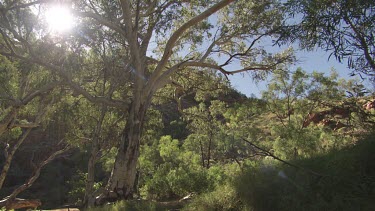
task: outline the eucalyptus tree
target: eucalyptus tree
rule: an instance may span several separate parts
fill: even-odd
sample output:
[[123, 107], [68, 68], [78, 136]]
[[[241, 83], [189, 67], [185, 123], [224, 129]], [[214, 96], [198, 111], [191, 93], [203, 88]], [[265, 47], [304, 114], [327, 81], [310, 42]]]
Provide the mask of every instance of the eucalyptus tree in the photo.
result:
[[217, 135], [220, 134], [218, 126], [221, 123], [216, 120], [216, 116], [215, 112], [211, 107], [207, 107], [204, 103], [200, 103], [199, 106], [194, 107], [184, 110], [184, 117], [188, 122], [189, 120], [188, 127], [192, 132], [185, 141], [184, 146], [187, 148], [192, 148], [189, 150], [195, 151], [197, 148], [201, 158], [201, 163], [202, 167], [206, 168], [210, 168], [213, 156], [212, 155], [217, 141]]
[[[43, 9], [49, 6], [45, 1], [7, 1], [1, 4], [2, 18], [0, 22], [0, 31], [5, 42], [1, 44], [0, 54], [36, 63], [47, 68], [78, 94], [82, 95], [92, 102], [104, 104], [118, 108], [126, 113], [126, 123], [120, 141], [114, 166], [105, 191], [97, 198], [99, 203], [108, 198], [120, 199], [132, 197], [141, 136], [146, 114], [156, 92], [171, 82], [172, 75], [185, 69], [216, 70], [226, 75], [248, 71], [254, 72], [272, 70], [279, 64], [292, 61], [291, 51], [274, 54], [267, 53], [259, 42], [262, 38], [271, 37], [282, 22], [282, 18], [277, 1], [265, 0], [260, 2], [243, 0], [191, 1], [172, 0], [168, 1], [131, 0], [107, 1], [82, 0], [71, 2], [70, 8], [77, 17], [78, 28], [68, 37], [54, 37], [44, 31], [42, 21], [28, 8], [35, 7]], [[107, 46], [117, 50], [112, 54], [118, 57], [115, 74], [120, 87], [111, 94], [109, 88], [103, 96], [99, 96], [79, 84], [79, 72], [83, 69], [81, 52], [98, 45], [97, 34], [105, 34]], [[106, 67], [115, 67], [101, 60]]]
[[275, 114], [279, 122], [285, 127], [287, 127], [294, 124], [296, 128], [303, 129], [303, 123], [306, 119], [308, 115], [323, 109], [335, 108], [340, 107], [344, 108], [343, 102], [347, 100], [348, 95], [354, 96], [361, 95], [366, 89], [358, 83], [357, 79], [353, 79], [347, 80], [339, 78], [338, 74], [335, 70], [331, 70], [330, 74], [326, 75], [315, 71], [310, 74], [299, 68], [297, 70], [292, 72], [285, 70], [281, 70], [275, 71], [267, 87], [268, 89], [262, 93], [263, 99], [267, 102], [268, 110]]
[[[10, 130], [16, 128], [33, 128], [38, 126], [39, 122], [28, 122], [17, 117], [20, 111], [31, 102], [42, 95], [46, 95], [59, 85], [56, 81], [50, 80], [46, 71], [39, 68], [34, 65], [17, 60], [10, 60], [4, 56], [0, 56], [0, 90], [1, 94], [0, 97], [1, 101], [0, 104], [1, 108], [0, 125], [0, 135], [1, 135]], [[39, 77], [36, 75], [40, 74]]]
[[88, 158], [86, 163], [80, 163], [76, 166], [82, 166], [86, 165], [87, 169], [83, 170], [85, 174], [85, 178], [83, 181], [85, 182], [84, 195], [82, 199], [82, 206], [93, 206], [95, 201], [95, 185], [104, 181], [97, 181], [97, 165], [100, 160], [109, 153], [112, 148], [117, 146], [120, 135], [124, 125], [124, 114], [113, 108], [103, 105], [99, 105], [93, 104], [84, 98], [80, 97], [75, 97], [71, 95], [67, 95], [55, 106], [56, 111], [52, 118], [54, 122], [54, 127], [58, 127], [62, 133], [63, 137], [72, 147], [76, 147]]
[[[291, 73], [287, 71], [283, 70], [274, 71], [271, 81], [268, 85], [268, 89], [262, 93], [262, 97], [267, 103], [268, 110], [275, 114], [281, 124], [285, 125], [291, 125], [291, 118], [293, 114], [300, 114], [310, 110], [314, 109], [314, 105], [309, 104], [304, 102], [303, 99], [306, 98], [308, 88], [312, 85], [308, 83], [308, 74], [299, 67], [295, 72]], [[302, 122], [300, 123], [301, 127], [302, 127]]]
[[53, 91], [59, 84], [49, 78], [48, 71], [35, 65], [16, 60], [10, 60], [3, 56], [0, 56], [0, 104], [1, 113], [0, 120], [0, 138], [1, 144], [5, 146], [4, 149], [5, 161], [0, 174], [0, 190], [3, 185], [15, 153], [28, 136], [32, 129], [36, 128], [49, 121], [45, 114], [51, 111], [51, 107], [55, 102]]
[[224, 109], [225, 124], [222, 125], [222, 130], [226, 131], [227, 138], [220, 142], [222, 145], [227, 158], [232, 159], [241, 167], [245, 159], [256, 159], [260, 154], [252, 148], [248, 147], [247, 143], [243, 141], [244, 139], [252, 141], [260, 146], [267, 145], [266, 139], [269, 135], [266, 127], [270, 125], [270, 120], [267, 114], [266, 103], [262, 99], [250, 98], [242, 102], [238, 102], [228, 108]]
[[[15, 155], [24, 142], [28, 139], [32, 131], [36, 129], [41, 129], [50, 123], [52, 113], [55, 111], [54, 107], [59, 100], [61, 95], [58, 89], [60, 83], [54, 79], [46, 69], [35, 64], [13, 58], [8, 58], [4, 56], [0, 55], [0, 110], [1, 114], [0, 125], [0, 142], [4, 147], [4, 154], [5, 159], [1, 166], [0, 179], [0, 189], [3, 188]], [[46, 147], [40, 148], [41, 144], [33, 147], [38, 148], [38, 154], [48, 155], [37, 161], [34, 158], [34, 153], [28, 154], [33, 168], [28, 179], [24, 183], [17, 187], [6, 197], [0, 200], [0, 207], [4, 206], [8, 209], [13, 209], [25, 207], [33, 205], [33, 203], [40, 204], [40, 202], [35, 200], [23, 200], [20, 202], [16, 197], [22, 192], [31, 186], [39, 176], [42, 168], [55, 158], [65, 152], [67, 148], [61, 149], [62, 141], [56, 148]], [[49, 143], [48, 147], [55, 144]]]
[[[267, 126], [267, 129], [270, 130], [271, 136], [267, 138], [273, 140], [272, 144], [276, 154], [284, 156], [284, 157], [293, 158], [302, 154], [304, 155], [313, 152], [317, 147], [318, 131], [310, 130], [306, 129], [304, 123], [309, 116], [309, 114], [315, 112], [318, 108], [322, 106], [323, 98], [322, 94], [325, 90], [321, 84], [311, 80], [311, 76], [300, 68], [293, 72], [282, 69], [274, 72], [266, 91], [262, 92], [262, 98], [266, 103], [268, 111], [277, 119]], [[314, 99], [309, 99], [309, 91]]]
[[374, 33], [375, 27], [374, 23], [375, 15], [375, 2], [366, 0], [340, 0], [336, 1], [318, 0], [311, 1], [305, 0], [290, 0], [285, 3], [286, 15], [291, 19], [286, 22], [287, 26], [283, 31], [282, 41], [300, 41], [301, 47], [308, 49], [312, 49], [317, 46], [329, 52], [340, 62], [347, 60], [348, 67], [352, 69], [354, 73], [363, 73], [374, 79], [375, 75], [375, 50]]
[[[292, 72], [284, 70], [275, 71], [267, 88], [262, 94], [263, 99], [267, 104], [268, 109], [275, 117], [276, 121], [267, 126], [271, 131], [271, 140], [274, 140], [273, 144], [276, 154], [281, 154], [285, 157], [298, 155], [309, 156], [321, 150], [344, 146], [346, 139], [350, 134], [349, 130], [353, 131], [357, 130], [366, 131], [364, 121], [364, 119], [368, 119], [358, 105], [359, 98], [357, 96], [363, 95], [366, 90], [364, 86], [356, 79], [347, 80], [340, 78], [333, 69], [329, 75], [317, 72], [307, 73], [299, 67], [296, 71]], [[320, 127], [308, 127], [312, 121]]]
[[[89, 98], [84, 98], [75, 103], [77, 107], [72, 118], [78, 120], [74, 128], [81, 128], [76, 131], [78, 135], [83, 135], [79, 138], [78, 146], [85, 145], [91, 149], [87, 166], [87, 174], [85, 190], [85, 194], [83, 202], [85, 206], [93, 206], [95, 201], [94, 185], [95, 183], [95, 167], [98, 160], [112, 148], [117, 146], [124, 126], [124, 120], [127, 114], [123, 110], [105, 103], [91, 103]], [[104, 96], [108, 98], [116, 97], [120, 99], [128, 98], [129, 92], [130, 81], [127, 77], [131, 76], [128, 71], [120, 71], [123, 66], [121, 59], [126, 53], [116, 46], [116, 37], [103, 30], [104, 31], [98, 31], [91, 35], [95, 40], [89, 50], [81, 52], [82, 58], [80, 65], [80, 71], [73, 77], [79, 80], [80, 86], [85, 88], [86, 91], [95, 96]], [[94, 30], [96, 26], [86, 25], [86, 28], [82, 27], [81, 30]], [[74, 89], [72, 94], [79, 95]]]

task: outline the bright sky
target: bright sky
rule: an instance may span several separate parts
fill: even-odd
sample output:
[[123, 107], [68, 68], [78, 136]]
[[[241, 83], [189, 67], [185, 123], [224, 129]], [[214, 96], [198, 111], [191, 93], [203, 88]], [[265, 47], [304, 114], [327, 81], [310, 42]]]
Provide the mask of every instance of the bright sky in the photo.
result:
[[[345, 61], [342, 63], [337, 62], [333, 56], [328, 62], [329, 53], [319, 49], [318, 50], [309, 52], [305, 51], [296, 51], [296, 57], [300, 62], [294, 66], [291, 67], [291, 70], [294, 70], [298, 67], [300, 67], [307, 72], [316, 71], [323, 72], [329, 75], [331, 68], [334, 68], [338, 73], [340, 77], [348, 79], [353, 77], [348, 76], [351, 72], [347, 67]], [[249, 97], [253, 94], [258, 97], [261, 97], [261, 91], [266, 89], [267, 81], [261, 82], [256, 84], [247, 73], [244, 77], [238, 73], [237, 75], [229, 76], [231, 84], [235, 89]], [[364, 81], [366, 87], [374, 86], [367, 81]]]

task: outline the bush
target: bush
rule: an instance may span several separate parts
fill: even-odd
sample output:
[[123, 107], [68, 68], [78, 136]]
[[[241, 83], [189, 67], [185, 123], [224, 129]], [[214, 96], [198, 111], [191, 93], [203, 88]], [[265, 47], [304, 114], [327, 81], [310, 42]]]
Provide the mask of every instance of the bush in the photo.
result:
[[232, 185], [226, 184], [224, 184], [219, 186], [212, 192], [202, 194], [191, 202], [188, 206], [184, 207], [183, 211], [184, 210], [188, 211], [192, 210], [200, 210], [204, 211], [217, 210], [241, 210], [242, 206], [241, 202], [238, 197], [236, 191]]
[[207, 190], [210, 184], [207, 170], [203, 169], [198, 163], [193, 160], [199, 160], [196, 155], [183, 151], [179, 145], [178, 140], [174, 139], [170, 136], [162, 136], [159, 141], [154, 143], [150, 146], [144, 145], [142, 148], [142, 152], [139, 160], [142, 173], [140, 185], [140, 194], [144, 199], [161, 200], [179, 199], [193, 192], [200, 193]]
[[[306, 170], [296, 168], [265, 159], [261, 162], [254, 162], [250, 165], [246, 165], [246, 169], [241, 173], [225, 184], [217, 186], [215, 191], [198, 196], [185, 210], [251, 210], [255, 211], [274, 210], [375, 210], [375, 204], [375, 158], [375, 139], [372, 137], [359, 142], [356, 145], [333, 151], [319, 156], [289, 161], [304, 168]], [[316, 175], [309, 173], [306, 169], [319, 173], [321, 175]]]
[[112, 204], [105, 205], [101, 207], [97, 207], [91, 208], [86, 209], [86, 211], [125, 211], [123, 210], [130, 211], [134, 211], [145, 210], [150, 211], [165, 210], [164, 208], [158, 207], [156, 203], [147, 201], [119, 201], [119, 202]]

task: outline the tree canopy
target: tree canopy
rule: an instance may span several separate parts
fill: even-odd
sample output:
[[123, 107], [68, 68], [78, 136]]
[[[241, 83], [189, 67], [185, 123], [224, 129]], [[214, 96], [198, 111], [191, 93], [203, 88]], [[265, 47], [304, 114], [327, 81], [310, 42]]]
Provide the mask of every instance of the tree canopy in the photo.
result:
[[374, 32], [375, 8], [375, 3], [372, 1], [341, 0], [337, 1], [317, 0], [312, 1], [304, 0], [300, 1], [296, 0], [289, 0], [285, 5], [285, 14], [289, 19], [286, 24], [287, 26], [282, 30], [284, 34], [280, 40], [285, 41], [300, 41], [301, 48], [312, 49], [316, 47], [322, 48], [332, 55], [340, 62], [346, 61], [349, 68], [353, 70], [354, 74], [358, 73], [362, 73], [369, 76], [374, 80], [375, 64], [374, 60], [375, 54]]
[[[339, 80], [335, 71], [329, 76], [315, 72], [309, 74], [301, 69], [294, 71], [288, 69], [295, 61], [294, 50], [283, 46], [279, 52], [268, 52], [270, 39], [286, 45], [298, 39], [303, 48], [323, 47], [339, 60], [347, 59], [352, 70], [373, 76], [373, 5], [365, 0], [360, 6], [351, 1], [289, 1], [282, 3], [276, 0], [251, 1], [247, 0], [165, 0], [121, 0], [115, 1], [85, 0], [75, 1], [5, 0], [0, 3], [0, 140], [7, 155], [0, 179], [1, 190], [13, 158], [20, 159], [16, 153], [22, 145], [39, 138], [41, 162], [35, 166], [33, 150], [28, 179], [18, 188], [7, 192], [0, 205], [9, 208], [18, 206], [16, 196], [30, 187], [40, 175], [41, 168], [70, 149], [74, 162], [80, 163], [75, 167], [69, 166], [71, 191], [71, 196], [79, 195], [81, 205], [88, 207], [137, 196], [147, 199], [176, 199], [192, 192], [214, 191], [216, 187], [222, 185], [234, 175], [271, 157], [283, 163], [316, 175], [320, 175], [283, 159], [309, 158], [332, 149], [341, 149], [351, 141], [356, 142], [358, 133], [369, 134], [373, 125], [372, 100], [367, 89], [355, 80]], [[271, 81], [261, 99], [246, 98], [231, 88], [228, 82], [228, 75], [247, 72], [257, 79], [264, 79], [270, 75]], [[62, 8], [72, 16], [62, 18], [75, 20], [71, 26], [61, 30], [51, 27], [51, 9]], [[54, 148], [42, 148], [45, 140], [54, 144]], [[289, 15], [296, 17], [290, 23]]]

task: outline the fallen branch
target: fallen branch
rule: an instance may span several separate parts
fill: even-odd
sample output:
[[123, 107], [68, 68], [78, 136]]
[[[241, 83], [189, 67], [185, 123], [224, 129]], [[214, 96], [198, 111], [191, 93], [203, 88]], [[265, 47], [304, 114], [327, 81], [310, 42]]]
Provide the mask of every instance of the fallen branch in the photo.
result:
[[12, 200], [10, 200], [7, 198], [6, 198], [0, 201], [0, 207], [4, 207], [7, 209], [5, 210], [21, 209], [30, 208], [35, 209], [40, 206], [41, 206], [41, 201], [38, 199], [24, 199], [16, 198]]
[[295, 168], [298, 169], [299, 169], [314, 175], [318, 177], [322, 177], [327, 176], [329, 175], [323, 175], [314, 171], [305, 168], [291, 163], [280, 158], [275, 155], [267, 150], [260, 147], [249, 141], [244, 138], [242, 138], [242, 140], [250, 145], [255, 148], [259, 150], [265, 154], [267, 156], [269, 156], [276, 160], [277, 160], [285, 164]]

